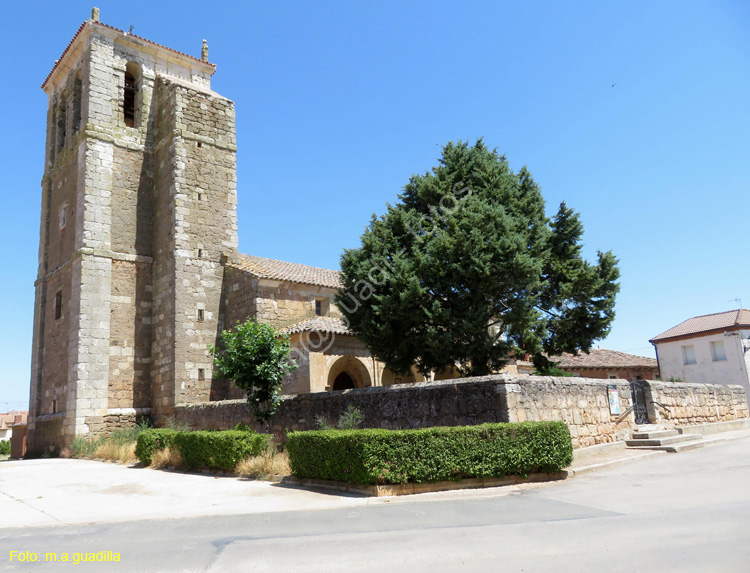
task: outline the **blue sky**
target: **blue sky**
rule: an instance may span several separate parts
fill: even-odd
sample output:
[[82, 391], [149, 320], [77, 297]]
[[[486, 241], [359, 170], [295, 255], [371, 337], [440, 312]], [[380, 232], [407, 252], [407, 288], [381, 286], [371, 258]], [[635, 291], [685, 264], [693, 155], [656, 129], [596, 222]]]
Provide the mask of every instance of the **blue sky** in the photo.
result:
[[0, 281], [5, 305], [0, 340], [2, 360], [0, 410], [25, 407], [28, 397], [32, 321], [47, 101], [39, 86], [95, 3], [101, 8], [101, 21], [176, 49], [199, 56], [202, 38], [209, 40], [210, 60], [218, 65], [212, 88], [235, 101], [237, 113], [240, 248], [241, 252], [336, 269], [342, 249], [355, 247], [372, 213], [382, 213], [413, 173], [430, 170], [446, 141], [482, 138], [507, 156], [514, 170], [526, 164], [543, 190], [551, 214], [562, 199], [582, 214], [586, 256], [611, 248], [620, 260], [622, 283], [612, 334], [599, 346], [653, 356], [648, 339], [691, 316], [738, 308], [737, 297], [750, 308], [750, 269], [746, 234], [750, 173], [750, 4], [743, 2], [389, 2], [125, 2], [67, 2], [4, 3], [0, 9], [4, 83], [0, 99], [4, 111], [0, 158], [4, 192], [0, 240], [5, 252]]

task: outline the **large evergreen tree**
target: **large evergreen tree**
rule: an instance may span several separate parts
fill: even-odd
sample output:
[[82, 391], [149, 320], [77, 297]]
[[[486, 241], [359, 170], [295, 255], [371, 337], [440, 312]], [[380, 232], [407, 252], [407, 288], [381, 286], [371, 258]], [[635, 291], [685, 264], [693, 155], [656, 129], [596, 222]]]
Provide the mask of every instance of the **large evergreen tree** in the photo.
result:
[[590, 349], [593, 342], [606, 336], [613, 320], [619, 273], [613, 253], [599, 253], [596, 265], [585, 261], [581, 255], [582, 225], [577, 214], [563, 203], [551, 221], [546, 216], [542, 194], [526, 167], [514, 174], [503, 157], [480, 141], [473, 146], [463, 142], [446, 144], [438, 166], [426, 174], [413, 176], [395, 204], [381, 217], [374, 217], [363, 235], [361, 247], [345, 251], [342, 257], [343, 287], [336, 301], [351, 328], [390, 369], [404, 373], [414, 364], [423, 374], [457, 365], [464, 375], [483, 375], [500, 368], [511, 353], [531, 353], [539, 369], [549, 365], [545, 356]]

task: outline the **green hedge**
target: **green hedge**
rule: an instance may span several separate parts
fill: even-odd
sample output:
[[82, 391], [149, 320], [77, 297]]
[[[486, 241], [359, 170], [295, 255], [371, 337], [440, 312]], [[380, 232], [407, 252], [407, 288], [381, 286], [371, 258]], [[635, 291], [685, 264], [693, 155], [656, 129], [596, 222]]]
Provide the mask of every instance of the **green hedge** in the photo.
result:
[[246, 457], [262, 454], [268, 447], [270, 435], [240, 430], [230, 430], [228, 431], [193, 431], [177, 433], [174, 438], [174, 443], [188, 468], [216, 468], [230, 471], [234, 469], [238, 462]]
[[174, 446], [179, 452], [187, 468], [216, 468], [230, 471], [245, 457], [262, 454], [268, 447], [270, 435], [246, 430], [214, 431], [179, 431], [168, 429], [146, 429], [139, 434], [136, 446], [135, 454], [144, 465], [149, 465], [155, 452]]
[[150, 465], [153, 456], [155, 452], [163, 450], [173, 445], [174, 437], [178, 432], [171, 429], [158, 429], [150, 428], [141, 431], [137, 438], [135, 454], [144, 465]]
[[507, 424], [489, 424], [461, 427], [439, 427], [414, 430], [385, 430], [377, 429], [292, 432], [287, 435], [286, 448], [289, 454], [292, 471], [297, 477], [348, 482], [363, 485], [415, 482], [419, 483], [479, 477], [504, 477], [508, 475], [526, 476], [536, 472], [557, 472], [572, 463], [572, 442], [568, 427], [562, 422], [524, 422]]
[[11, 444], [10, 440], [6, 440], [8, 441], [0, 441], [0, 455], [10, 455], [11, 451]]

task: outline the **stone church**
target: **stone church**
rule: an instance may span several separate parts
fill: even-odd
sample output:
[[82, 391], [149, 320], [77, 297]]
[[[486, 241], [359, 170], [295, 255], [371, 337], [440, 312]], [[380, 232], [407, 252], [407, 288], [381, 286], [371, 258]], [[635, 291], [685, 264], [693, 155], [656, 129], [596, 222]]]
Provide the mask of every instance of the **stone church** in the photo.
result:
[[132, 423], [144, 415], [160, 424], [177, 405], [242, 397], [239, 389], [212, 376], [213, 361], [207, 347], [217, 342], [218, 333], [251, 316], [268, 323], [291, 337], [299, 367], [285, 382], [284, 391], [291, 394], [422, 381], [418, 372], [404, 377], [389, 371], [347, 330], [333, 301], [339, 282], [338, 272], [238, 253], [235, 118], [234, 102], [210, 90], [216, 66], [209, 62], [206, 42], [197, 58], [101, 23], [95, 8], [90, 19], [82, 24], [42, 85], [48, 97], [46, 156], [42, 187], [39, 262], [36, 289], [28, 436], [31, 449], [66, 443], [76, 435], [97, 434]]

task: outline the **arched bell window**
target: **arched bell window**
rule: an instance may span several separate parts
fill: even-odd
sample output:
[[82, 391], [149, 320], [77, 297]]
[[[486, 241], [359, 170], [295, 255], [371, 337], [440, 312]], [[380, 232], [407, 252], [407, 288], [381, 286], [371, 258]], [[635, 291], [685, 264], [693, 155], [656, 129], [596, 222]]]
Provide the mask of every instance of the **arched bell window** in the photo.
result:
[[137, 105], [141, 79], [141, 68], [136, 62], [127, 62], [124, 78], [123, 103], [123, 116], [124, 124], [128, 127], [137, 127]]

